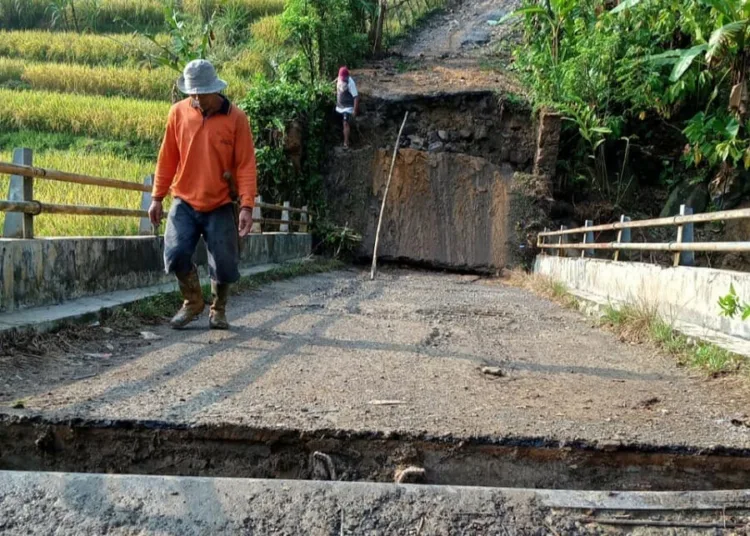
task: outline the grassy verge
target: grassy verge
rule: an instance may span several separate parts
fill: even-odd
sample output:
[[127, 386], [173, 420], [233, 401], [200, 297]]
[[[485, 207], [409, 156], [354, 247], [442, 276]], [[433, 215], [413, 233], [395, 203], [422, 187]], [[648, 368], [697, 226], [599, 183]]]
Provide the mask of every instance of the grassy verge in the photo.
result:
[[646, 305], [627, 304], [618, 308], [611, 305], [606, 308], [601, 319], [602, 324], [610, 328], [623, 340], [638, 342], [652, 341], [662, 350], [676, 358], [680, 364], [698, 369], [713, 377], [739, 371], [747, 367], [744, 358], [714, 344], [690, 338], [674, 330], [671, 324], [662, 319], [654, 308]]
[[[713, 377], [748, 369], [746, 359], [712, 343], [696, 340], [679, 333], [659, 315], [655, 308], [642, 304], [627, 304], [619, 308], [611, 305], [606, 308], [600, 320], [601, 326], [612, 330], [622, 341], [639, 343], [650, 342], [666, 353], [676, 358], [681, 365], [695, 368]], [[526, 289], [566, 307], [579, 309], [580, 302], [571, 294], [564, 283], [545, 276], [513, 271], [505, 282], [514, 286]]]
[[[334, 259], [317, 259], [309, 262], [293, 263], [284, 264], [267, 272], [241, 278], [239, 282], [231, 287], [234, 295], [255, 290], [270, 283], [307, 275], [323, 273], [342, 268], [346, 264]], [[174, 315], [181, 305], [182, 298], [179, 292], [169, 292], [141, 300], [115, 313], [114, 320], [118, 322], [138, 322], [157, 323], [165, 320]], [[203, 291], [205, 300], [210, 301], [210, 285], [203, 285]]]

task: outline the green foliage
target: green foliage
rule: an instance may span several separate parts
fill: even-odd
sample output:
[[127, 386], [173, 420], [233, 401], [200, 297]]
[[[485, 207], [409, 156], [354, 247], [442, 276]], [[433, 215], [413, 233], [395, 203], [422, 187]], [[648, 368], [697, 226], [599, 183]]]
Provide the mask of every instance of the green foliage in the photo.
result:
[[349, 0], [289, 0], [282, 16], [282, 26], [288, 34], [291, 46], [299, 48], [306, 62], [307, 75], [311, 81], [333, 77], [339, 66], [343, 64], [356, 64], [367, 52], [368, 37], [366, 31], [355, 31], [365, 25], [355, 17], [358, 11], [352, 9]]
[[750, 125], [747, 120], [748, 99], [746, 75], [750, 29], [750, 5], [742, 0], [623, 0], [610, 12], [604, 0], [552, 0], [542, 3], [529, 0], [514, 14], [522, 20], [525, 41], [516, 52], [516, 67], [529, 88], [535, 106], [557, 108], [570, 120], [572, 147], [567, 178], [597, 192], [617, 205], [621, 198], [632, 149], [641, 150], [631, 139], [647, 137], [652, 124], [667, 125], [679, 140], [678, 132], [683, 132], [684, 165], [705, 168], [704, 177], [711, 177], [720, 166], [723, 171], [750, 166]]
[[718, 303], [721, 309], [721, 314], [726, 317], [733, 318], [740, 314], [743, 321], [750, 318], [750, 303], [744, 302], [741, 299], [737, 294], [733, 285], [730, 285], [730, 292], [725, 296], [720, 298]]
[[250, 116], [255, 141], [260, 193], [264, 198], [274, 201], [290, 201], [293, 206], [312, 205], [316, 210], [320, 210], [321, 176], [324, 159], [327, 152], [325, 117], [333, 105], [333, 95], [329, 84], [308, 84], [281, 78], [275, 82], [259, 79], [243, 101], [238, 104]]

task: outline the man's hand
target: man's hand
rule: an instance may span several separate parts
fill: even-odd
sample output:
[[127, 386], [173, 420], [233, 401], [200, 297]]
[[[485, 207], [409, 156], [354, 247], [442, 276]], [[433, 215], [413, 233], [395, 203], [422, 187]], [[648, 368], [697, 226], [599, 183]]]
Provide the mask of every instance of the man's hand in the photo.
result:
[[155, 226], [159, 226], [163, 217], [163, 206], [161, 200], [152, 200], [151, 204], [148, 211], [149, 218], [151, 222]]
[[248, 235], [251, 231], [253, 222], [252, 213], [252, 209], [247, 207], [243, 207], [240, 212], [239, 219], [239, 236], [244, 237]]

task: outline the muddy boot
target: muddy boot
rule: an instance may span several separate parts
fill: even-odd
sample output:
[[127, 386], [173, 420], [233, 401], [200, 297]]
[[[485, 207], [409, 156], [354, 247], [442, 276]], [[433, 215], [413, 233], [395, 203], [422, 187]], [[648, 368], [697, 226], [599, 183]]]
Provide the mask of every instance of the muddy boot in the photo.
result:
[[213, 301], [210, 309], [209, 320], [209, 325], [210, 329], [217, 329], [226, 330], [230, 327], [226, 317], [226, 306], [228, 298], [230, 285], [228, 284], [219, 284], [213, 281], [211, 284]]
[[194, 266], [192, 271], [186, 274], [177, 276], [181, 293], [184, 299], [184, 302], [182, 307], [170, 322], [171, 327], [175, 329], [183, 328], [188, 324], [200, 316], [205, 307], [200, 281], [197, 270]]

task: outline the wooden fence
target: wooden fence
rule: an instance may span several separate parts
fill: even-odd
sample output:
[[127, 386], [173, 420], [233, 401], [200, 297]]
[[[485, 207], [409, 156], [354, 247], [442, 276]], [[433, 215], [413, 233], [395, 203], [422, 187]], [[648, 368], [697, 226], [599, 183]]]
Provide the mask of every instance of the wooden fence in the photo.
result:
[[[620, 222], [595, 226], [591, 220], [587, 220], [584, 227], [569, 229], [562, 226], [559, 231], [545, 231], [538, 234], [537, 246], [545, 252], [549, 250], [560, 256], [568, 256], [568, 250], [580, 250], [580, 257], [594, 257], [594, 250], [613, 250], [613, 260], [618, 261], [622, 250], [659, 251], [674, 252], [673, 265], [694, 265], [694, 252], [750, 252], [750, 241], [726, 242], [695, 242], [693, 224], [698, 223], [744, 219], [750, 219], [750, 209], [727, 210], [708, 213], [694, 214], [690, 207], [681, 205], [680, 214], [672, 217], [632, 221], [626, 216], [621, 216]], [[635, 243], [631, 242], [631, 229], [661, 227], [676, 227], [675, 242], [651, 242]], [[617, 239], [613, 242], [595, 242], [594, 232], [617, 231]], [[581, 242], [575, 243], [570, 242], [569, 237], [577, 234], [583, 235]], [[557, 238], [556, 244], [546, 240]]]
[[[8, 213], [5, 219], [3, 233], [3, 238], [34, 238], [34, 217], [40, 214], [63, 214], [97, 216], [119, 216], [140, 218], [139, 233], [159, 235], [159, 228], [153, 226], [149, 220], [147, 210], [151, 202], [151, 196], [153, 176], [147, 176], [142, 184], [120, 180], [96, 177], [40, 168], [32, 166], [32, 151], [28, 149], [15, 149], [12, 163], [0, 162], [0, 174], [11, 174], [8, 199], [0, 201], [0, 211]], [[142, 192], [140, 209], [103, 207], [82, 205], [64, 205], [36, 201], [33, 197], [35, 179], [47, 180]], [[265, 203], [259, 195], [255, 200], [252, 216], [253, 216], [253, 233], [272, 232], [269, 227], [277, 228], [277, 232], [288, 233], [295, 229], [301, 233], [308, 233], [313, 219], [306, 206], [299, 208], [291, 207], [288, 201], [280, 205]], [[264, 217], [264, 211], [279, 212], [281, 217], [274, 218]]]

